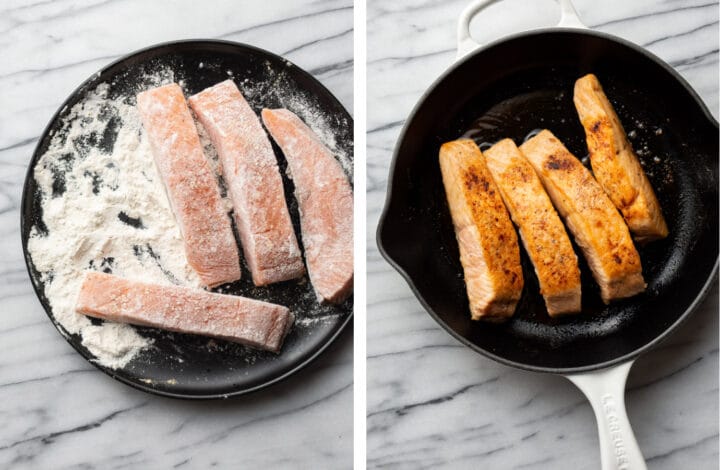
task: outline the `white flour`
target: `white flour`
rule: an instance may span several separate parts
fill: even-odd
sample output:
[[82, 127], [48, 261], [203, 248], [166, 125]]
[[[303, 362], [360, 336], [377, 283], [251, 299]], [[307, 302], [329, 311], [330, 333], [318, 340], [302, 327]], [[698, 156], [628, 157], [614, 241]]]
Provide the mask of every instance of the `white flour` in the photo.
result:
[[[135, 107], [127, 103], [128, 97], [109, 98], [107, 84], [101, 84], [62, 119], [63, 130], [53, 137], [47, 151], [39, 160], [33, 173], [41, 192], [44, 227], [32, 227], [27, 249], [45, 287], [44, 291], [55, 319], [67, 333], [81, 336], [83, 345], [92, 353], [99, 364], [113, 369], [122, 368], [140, 352], [152, 344], [152, 340], [141, 336], [132, 326], [110, 322], [94, 325], [89, 318], [75, 312], [75, 301], [85, 270], [110, 270], [117, 275], [147, 282], [200, 286], [199, 278], [187, 263], [180, 233], [167, 199]], [[352, 180], [352, 161], [338, 149], [328, 118], [309, 97], [299, 96], [280, 73], [270, 86], [280, 103], [298, 114], [336, 154]], [[333, 307], [317, 304], [309, 285], [306, 293], [298, 298], [277, 299], [268, 297], [266, 289], [250, 287], [241, 295], [287, 305], [296, 315], [295, 329], [311, 329], [326, 321], [334, 322], [339, 313]], [[231, 209], [220, 171], [217, 154], [204, 129], [198, 123], [198, 129], [205, 152], [218, 175], [227, 208]], [[171, 70], [163, 70], [141, 78], [140, 90], [172, 82], [177, 78]], [[246, 97], [261, 97], [268, 84], [253, 86], [246, 81], [238, 84]], [[105, 142], [108, 129], [117, 129], [118, 133], [110, 149]], [[247, 363], [254, 362], [257, 352], [250, 349], [242, 356]], [[209, 340], [208, 347], [216, 342]]]
[[[67, 137], [61, 133], [53, 137], [48, 150], [39, 161], [34, 174], [43, 195], [43, 220], [48, 233], [42, 233], [34, 226], [27, 246], [34, 264], [45, 284], [45, 291], [55, 318], [69, 334], [81, 334], [83, 344], [96, 358], [97, 362], [111, 368], [122, 367], [151, 342], [138, 334], [133, 327], [109, 322], [96, 326], [86, 317], [75, 312], [74, 305], [84, 270], [111, 268], [113, 273], [126, 277], [161, 283], [177, 282], [188, 285], [199, 285], [198, 279], [186, 261], [182, 240], [155, 167], [148, 143], [141, 132], [141, 126], [135, 107], [118, 100], [107, 100], [107, 85], [100, 85], [87, 99], [74, 107], [64, 121]], [[122, 124], [111, 152], [106, 153], [92, 143], [93, 135], [102, 136], [111, 119], [120, 119]], [[62, 195], [52, 195], [57, 174], [65, 174], [65, 190]], [[135, 228], [120, 219], [140, 221], [142, 228]]]
[[[313, 97], [294, 91], [285, 70], [277, 72], [272, 69], [270, 64], [266, 63], [267, 72], [270, 77], [271, 83], [254, 83], [247, 79], [242, 80], [240, 87], [242, 93], [250, 101], [269, 93], [274, 94], [281, 106], [290, 110], [304, 121], [337, 158], [352, 184], [353, 176], [353, 162], [341, 148], [332, 129], [331, 117], [325, 112]], [[341, 122], [342, 127], [350, 126], [350, 122]], [[287, 67], [293, 66], [288, 61]]]

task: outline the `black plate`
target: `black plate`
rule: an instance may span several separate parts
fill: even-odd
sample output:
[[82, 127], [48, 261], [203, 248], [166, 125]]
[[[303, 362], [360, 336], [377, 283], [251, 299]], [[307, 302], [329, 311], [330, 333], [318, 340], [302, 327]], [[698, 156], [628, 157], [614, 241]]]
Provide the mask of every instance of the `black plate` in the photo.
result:
[[[91, 354], [82, 344], [80, 336], [70, 335], [56, 322], [44, 292], [44, 287], [28, 253], [27, 244], [31, 228], [43, 220], [39, 190], [33, 176], [33, 170], [38, 160], [47, 150], [52, 134], [59, 131], [59, 124], [73, 106], [101, 83], [110, 83], [109, 96], [132, 95], [148, 87], [142, 78], [144, 74], [168, 68], [173, 70], [176, 82], [182, 80], [188, 95], [232, 77], [241, 89], [249, 84], [257, 88], [247, 99], [258, 113], [264, 107], [286, 107], [293, 111], [293, 102], [308, 102], [316, 104], [316, 111], [324, 116], [335, 138], [338, 149], [353, 162], [353, 119], [329, 91], [309, 74], [281, 57], [251, 46], [226, 41], [192, 40], [159, 44], [133, 53], [109, 65], [90, 77], [65, 101], [44, 131], [30, 162], [23, 193], [21, 223], [22, 242], [26, 263], [37, 296], [54, 324], [81, 355], [113, 378], [147, 392], [171, 397], [201, 399], [220, 398], [252, 392], [282, 380], [310, 363], [337, 337], [353, 317], [353, 297], [338, 307], [322, 307], [323, 321], [308, 325], [296, 325], [286, 339], [281, 355], [255, 351], [237, 344], [190, 335], [175, 334], [149, 328], [137, 328], [141, 335], [154, 339], [154, 346], [140, 353], [124, 368], [113, 370], [95, 363]], [[223, 286], [224, 292], [286, 304], [300, 318], [317, 304], [310, 283], [291, 281], [262, 288], [254, 287], [247, 267], [244, 263], [242, 281]], [[293, 224], [300, 240], [299, 219], [292, 184], [285, 174], [286, 161], [273, 142], [283, 178]], [[287, 100], [288, 95], [298, 100]]]
[[[413, 111], [399, 138], [391, 168], [386, 202], [376, 236], [381, 253], [406, 279], [418, 299], [439, 324], [466, 345], [495, 360], [517, 368], [554, 373], [570, 373], [598, 369], [632, 359], [667, 336], [696, 307], [712, 285], [718, 264], [718, 125], [691, 87], [669, 66], [642, 48], [616, 37], [592, 31], [553, 29], [517, 34], [486, 46], [458, 62], [434, 83]], [[582, 274], [582, 314], [551, 319], [547, 314], [532, 266], [521, 248], [525, 288], [514, 317], [501, 325], [471, 320], [459, 254], [437, 160], [440, 144], [464, 135], [473, 138], [483, 148], [506, 136], [520, 144], [537, 128], [550, 128], [579, 159], [587, 155], [585, 136], [572, 101], [574, 80], [590, 72], [596, 73], [615, 107], [656, 191], [671, 231], [668, 238], [639, 248], [648, 289], [643, 294], [605, 306], [578, 249]]]

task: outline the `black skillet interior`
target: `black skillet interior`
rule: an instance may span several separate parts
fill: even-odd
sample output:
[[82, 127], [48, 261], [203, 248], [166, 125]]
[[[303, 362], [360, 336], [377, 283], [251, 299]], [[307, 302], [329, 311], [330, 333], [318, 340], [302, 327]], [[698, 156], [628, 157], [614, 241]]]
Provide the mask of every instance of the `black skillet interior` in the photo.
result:
[[[56, 327], [63, 329], [55, 320], [44, 292], [44, 287], [27, 250], [28, 237], [33, 226], [43, 229], [40, 193], [32, 172], [37, 161], [47, 150], [52, 133], [59, 131], [62, 117], [100, 83], [110, 83], [109, 95], [134, 97], [137, 92], [149, 87], [145, 76], [161, 70], [172, 70], [176, 81], [182, 80], [188, 96], [231, 76], [241, 88], [254, 87], [254, 93], [245, 96], [258, 113], [264, 107], [286, 107], [291, 110], [300, 103], [309, 103], [316, 108], [310, 111], [323, 116], [340, 150], [352, 163], [353, 149], [353, 119], [332, 94], [310, 75], [282, 58], [250, 46], [222, 41], [182, 41], [154, 46], [134, 53], [110, 65], [86, 81], [71, 95], [48, 125], [34, 153], [24, 187], [22, 210], [22, 239], [27, 265], [38, 297]], [[122, 369], [99, 368], [116, 379], [149, 392], [181, 398], [215, 398], [236, 395], [259, 389], [286, 377], [306, 365], [333, 341], [351, 319], [353, 300], [349, 299], [339, 306], [318, 306], [308, 280], [285, 282], [262, 288], [253, 287], [248, 267], [243, 263], [242, 280], [222, 287], [224, 292], [280, 303], [291, 308], [298, 318], [310, 321], [297, 323], [286, 339], [281, 354], [261, 352], [232, 343], [189, 335], [169, 333], [149, 328], [138, 328], [142, 335], [155, 339], [153, 347], [143, 352]], [[291, 180], [285, 175], [286, 161], [273, 142], [280, 166], [294, 227], [300, 241], [299, 218]], [[106, 131], [97, 144], [111, 146], [120, 121], [110, 119]], [[86, 358], [92, 361], [92, 355], [82, 344], [79, 335], [67, 335], [68, 341]]]
[[[557, 29], [518, 35], [489, 46], [463, 61], [436, 82], [412, 113], [396, 148], [385, 209], [378, 230], [378, 244], [385, 257], [401, 272], [427, 310], [453, 335], [479, 352], [514, 367], [549, 372], [569, 372], [599, 368], [633, 357], [662, 337], [689, 312], [709, 286], [718, 258], [718, 125], [678, 74], [634, 45], [601, 34]], [[572, 100], [573, 81], [590, 71], [596, 74], [615, 107], [657, 193], [670, 229], [669, 238], [639, 248], [648, 292], [604, 307], [599, 292], [577, 247], [583, 275], [583, 314], [559, 319], [548, 318], [533, 269], [522, 249], [525, 289], [513, 319], [500, 325], [471, 321], [459, 255], [441, 179], [437, 156], [440, 143], [466, 135], [484, 148], [506, 136], [521, 144], [535, 129], [548, 128], [558, 136], [574, 154], [587, 163], [587, 148]]]

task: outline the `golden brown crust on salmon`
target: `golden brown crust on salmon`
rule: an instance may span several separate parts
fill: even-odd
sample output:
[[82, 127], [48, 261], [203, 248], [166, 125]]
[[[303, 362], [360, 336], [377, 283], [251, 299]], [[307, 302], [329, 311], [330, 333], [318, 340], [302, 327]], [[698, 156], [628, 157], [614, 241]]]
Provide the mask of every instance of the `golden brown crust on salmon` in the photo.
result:
[[512, 140], [504, 139], [483, 153], [486, 159], [487, 165], [513, 221], [518, 228], [524, 246], [534, 266], [549, 315], [553, 316], [562, 314], [575, 313], [581, 311], [581, 291], [580, 274], [577, 258], [565, 229], [546, 192], [532, 166], [522, 154]]
[[439, 158], [443, 181], [460, 251], [460, 257], [464, 272], [472, 319], [480, 320], [500, 321], [512, 316], [522, 293], [523, 281], [517, 237], [499, 192], [487, 167], [484, 156], [473, 141], [465, 139], [444, 143], [439, 151]]
[[536, 136], [521, 145], [520, 150], [530, 162], [543, 183], [548, 194], [583, 252], [595, 279], [600, 286], [602, 299], [605, 303], [634, 295], [645, 289], [640, 258], [630, 236], [628, 229], [619, 213], [590, 172], [551, 132], [544, 130]]
[[643, 242], [666, 237], [669, 232], [658, 201], [651, 185], [643, 170], [614, 109], [604, 92], [596, 76], [591, 73], [575, 81], [574, 102], [581, 122], [585, 130], [592, 168], [596, 179], [615, 205], [621, 212], [630, 230], [638, 241]]

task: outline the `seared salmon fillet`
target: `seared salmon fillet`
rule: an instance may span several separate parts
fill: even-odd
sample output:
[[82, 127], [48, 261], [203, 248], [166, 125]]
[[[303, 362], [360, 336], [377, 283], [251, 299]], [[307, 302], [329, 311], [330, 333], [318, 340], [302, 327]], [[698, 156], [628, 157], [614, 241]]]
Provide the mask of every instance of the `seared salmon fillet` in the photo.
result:
[[333, 154], [301, 119], [286, 109], [262, 109], [263, 122], [287, 159], [289, 172], [295, 185], [295, 195], [299, 206], [302, 238], [309, 277], [320, 302], [340, 303], [352, 293], [354, 272], [353, 267], [353, 193], [345, 173]]
[[158, 328], [170, 331], [214, 337], [278, 353], [295, 317], [286, 307], [237, 296], [217, 294], [198, 289], [152, 284], [133, 281], [113, 275], [99, 272], [87, 272], [81, 286], [76, 304], [76, 312], [89, 316], [117, 322]]
[[544, 130], [520, 146], [521, 153], [529, 160], [542, 182], [549, 196], [575, 238], [586, 259], [596, 281], [600, 287], [602, 299], [606, 304], [613, 300], [629, 297], [643, 291], [646, 285], [643, 279], [640, 257], [633, 243], [628, 229], [619, 213], [590, 172], [550, 131]]
[[209, 162], [203, 152], [196, 128], [181, 89], [177, 84], [170, 84], [137, 94], [137, 105], [144, 129], [149, 139], [157, 169], [166, 189], [167, 195], [184, 240], [184, 247], [189, 265], [197, 272], [202, 283], [207, 286], [213, 286], [239, 279], [241, 275], [239, 252], [230, 220], [223, 205], [216, 179]]
[[189, 104], [208, 133], [219, 155], [223, 174], [234, 209], [234, 214], [244, 253], [255, 285], [260, 286], [296, 278], [305, 274], [302, 257], [288, 211], [281, 176], [271, 144], [257, 116], [232, 80], [227, 80], [190, 97]]
[[645, 242], [666, 237], [669, 232], [658, 201], [651, 185], [643, 170], [614, 109], [605, 94], [596, 76], [591, 73], [576, 81], [574, 89], [574, 102], [581, 122], [585, 130], [592, 168], [595, 177], [616, 207], [620, 210], [630, 230], [638, 242]]
[[443, 182], [459, 248], [472, 320], [502, 321], [512, 316], [522, 293], [523, 280], [517, 236], [498, 189], [494, 182], [481, 151], [472, 140], [463, 139], [444, 143], [440, 148], [439, 159]]
[[581, 291], [580, 274], [577, 258], [564, 227], [533, 167], [521, 153], [512, 140], [505, 138], [484, 152], [487, 165], [513, 221], [519, 230], [520, 237], [534, 267], [549, 315], [554, 316], [562, 314], [575, 313], [581, 311]]

